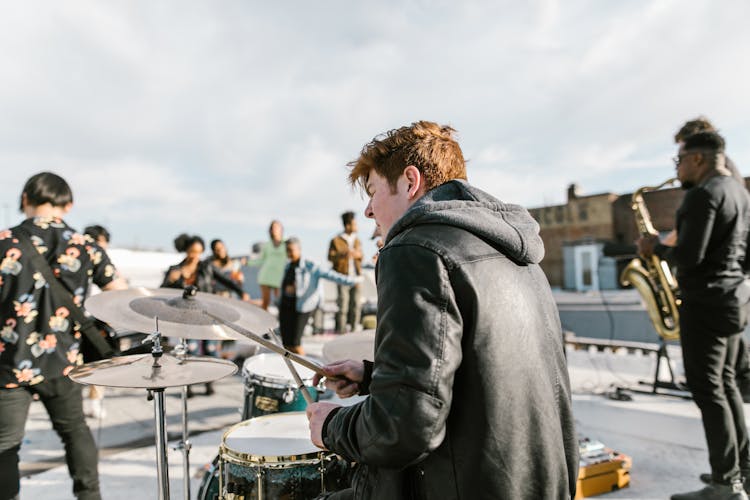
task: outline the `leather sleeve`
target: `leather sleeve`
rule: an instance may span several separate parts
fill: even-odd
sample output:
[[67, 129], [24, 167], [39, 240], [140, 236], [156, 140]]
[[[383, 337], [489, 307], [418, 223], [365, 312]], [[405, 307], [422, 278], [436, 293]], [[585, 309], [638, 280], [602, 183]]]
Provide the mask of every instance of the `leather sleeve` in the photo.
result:
[[324, 444], [331, 450], [362, 463], [391, 468], [401, 468], [420, 461], [443, 442], [447, 417], [451, 404], [454, 375], [461, 361], [461, 340], [463, 328], [447, 269], [440, 257], [424, 247], [400, 244], [391, 246], [382, 252], [378, 265], [378, 323], [375, 358], [369, 397], [357, 405], [342, 408], [328, 423]]
[[366, 360], [362, 360], [364, 365], [364, 369], [363, 380], [358, 384], [359, 390], [358, 394], [363, 396], [370, 394], [370, 386], [372, 379], [372, 374], [374, 366], [373, 362]]

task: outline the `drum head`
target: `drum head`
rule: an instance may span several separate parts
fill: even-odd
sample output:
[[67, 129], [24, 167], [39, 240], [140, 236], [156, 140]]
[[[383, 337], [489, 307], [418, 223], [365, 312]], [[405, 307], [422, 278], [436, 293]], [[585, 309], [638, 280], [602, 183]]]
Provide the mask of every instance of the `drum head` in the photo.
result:
[[318, 458], [322, 451], [311, 442], [308, 420], [304, 412], [288, 412], [261, 416], [237, 424], [226, 431], [222, 439], [222, 452], [224, 458], [237, 461], [262, 463], [271, 462], [287, 462]]
[[[296, 385], [292, 376], [282, 356], [275, 353], [262, 353], [246, 359], [243, 365], [242, 373], [244, 378], [251, 378], [283, 385]], [[311, 381], [314, 375], [312, 370], [296, 363], [292, 363], [303, 381]]]

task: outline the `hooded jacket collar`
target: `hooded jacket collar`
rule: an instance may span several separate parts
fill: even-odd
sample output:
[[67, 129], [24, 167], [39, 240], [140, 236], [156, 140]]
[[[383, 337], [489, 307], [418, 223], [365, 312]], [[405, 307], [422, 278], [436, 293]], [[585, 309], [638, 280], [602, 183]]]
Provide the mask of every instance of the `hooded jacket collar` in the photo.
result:
[[533, 264], [538, 264], [544, 256], [544, 248], [539, 232], [539, 226], [526, 209], [518, 205], [503, 203], [484, 191], [472, 186], [464, 180], [452, 180], [431, 190], [413, 204], [394, 225], [389, 232], [385, 241], [386, 246], [395, 237], [402, 232], [414, 226], [424, 224], [445, 224], [462, 228], [490, 242], [501, 251], [518, 262]]

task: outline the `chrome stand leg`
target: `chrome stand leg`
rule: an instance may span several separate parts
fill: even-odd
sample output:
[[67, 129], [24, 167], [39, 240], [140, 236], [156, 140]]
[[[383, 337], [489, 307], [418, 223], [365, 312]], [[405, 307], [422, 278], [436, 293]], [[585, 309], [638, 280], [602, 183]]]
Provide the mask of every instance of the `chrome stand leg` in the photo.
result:
[[190, 500], [191, 496], [190, 491], [190, 461], [189, 456], [192, 445], [189, 440], [188, 423], [187, 398], [187, 386], [183, 386], [181, 391], [182, 407], [182, 440], [178, 446], [182, 451], [183, 455], [183, 485], [185, 497], [185, 500]]
[[152, 389], [154, 397], [155, 417], [156, 448], [157, 460], [157, 470], [159, 491], [158, 500], [169, 500], [169, 487], [168, 468], [166, 444], [167, 440], [166, 427], [165, 425], [166, 417], [164, 395], [164, 388]]
[[[182, 386], [181, 391], [182, 415], [182, 439], [173, 449], [182, 451], [183, 457], [183, 488], [185, 500], [190, 500], [191, 496], [190, 487], [190, 463], [189, 456], [191, 448], [191, 444], [189, 440], [187, 397], [188, 386]], [[189, 354], [186, 339], [181, 339], [180, 343], [174, 351], [174, 354], [178, 357], [185, 357]]]

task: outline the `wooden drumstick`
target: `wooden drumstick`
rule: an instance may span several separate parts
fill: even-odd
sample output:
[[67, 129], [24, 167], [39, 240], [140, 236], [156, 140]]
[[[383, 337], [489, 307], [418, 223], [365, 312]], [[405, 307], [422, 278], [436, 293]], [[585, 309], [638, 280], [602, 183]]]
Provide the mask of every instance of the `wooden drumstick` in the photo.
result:
[[203, 311], [203, 314], [213, 319], [219, 323], [228, 327], [246, 337], [281, 355], [285, 358], [293, 361], [310, 369], [322, 377], [326, 377], [325, 373], [319, 365], [278, 345], [274, 342], [269, 341], [254, 333], [232, 322], [227, 321], [207, 311]]
[[[288, 358], [284, 357], [283, 359], [297, 384], [298, 390], [302, 393], [303, 397], [308, 405], [314, 403], [312, 397], [309, 393], [306, 386], [301, 378], [301, 377], [292, 363]], [[281, 346], [281, 344], [278, 337], [273, 329], [271, 329], [268, 334], [275, 341], [277, 345]]]

